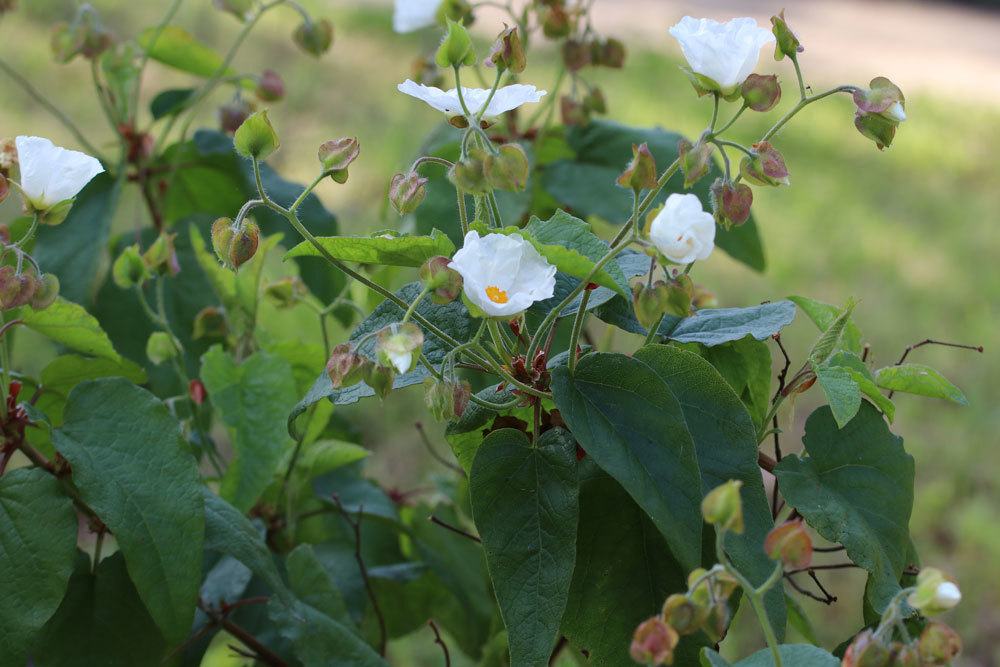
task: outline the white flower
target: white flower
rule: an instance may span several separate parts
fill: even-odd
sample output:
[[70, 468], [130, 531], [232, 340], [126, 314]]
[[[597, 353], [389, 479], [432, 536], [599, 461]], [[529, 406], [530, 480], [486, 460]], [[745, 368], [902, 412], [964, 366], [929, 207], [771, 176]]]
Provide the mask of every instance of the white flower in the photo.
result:
[[882, 115], [897, 122], [901, 122], [905, 121], [907, 117], [903, 105], [899, 102], [895, 102], [885, 111], [884, 111]]
[[681, 264], [688, 264], [697, 260], [706, 260], [713, 250], [716, 228], [713, 216], [704, 210], [698, 197], [693, 194], [671, 194], [667, 199], [664, 206], [651, 223], [649, 236], [659, 251], [671, 261]]
[[55, 146], [50, 140], [39, 137], [19, 136], [15, 139], [20, 169], [20, 187], [31, 206], [36, 210], [44, 211], [61, 202], [74, 198], [89, 181], [104, 170], [99, 161], [92, 157], [83, 153]]
[[945, 610], [953, 608], [958, 605], [962, 598], [959, 587], [954, 583], [949, 581], [944, 581], [938, 585], [935, 591], [933, 602], [934, 606], [940, 609]]
[[[527, 103], [537, 103], [547, 93], [536, 89], [534, 85], [514, 84], [499, 88], [486, 108], [483, 118], [494, 118], [505, 112], [515, 109]], [[462, 107], [456, 89], [444, 91], [436, 87], [425, 86], [408, 79], [396, 87], [399, 91], [423, 101], [433, 108], [452, 116], [463, 115]], [[489, 97], [490, 90], [462, 87], [462, 94], [469, 111], [474, 115], [478, 113]]]
[[519, 235], [488, 234], [481, 238], [477, 231], [469, 231], [465, 237], [463, 246], [454, 256], [448, 267], [463, 275], [463, 290], [468, 300], [490, 317], [508, 317], [524, 311], [535, 302], [550, 298], [554, 295], [556, 267], [552, 265], [527, 241]]
[[393, 28], [396, 33], [409, 33], [433, 25], [437, 22], [437, 14], [443, 0], [395, 0], [393, 19]]
[[695, 19], [686, 15], [681, 21], [669, 29], [670, 34], [676, 38], [692, 71], [715, 82], [724, 95], [730, 94], [752, 73], [758, 62], [761, 47], [776, 40], [770, 31], [759, 27], [753, 18], [736, 18], [724, 23], [708, 19]]

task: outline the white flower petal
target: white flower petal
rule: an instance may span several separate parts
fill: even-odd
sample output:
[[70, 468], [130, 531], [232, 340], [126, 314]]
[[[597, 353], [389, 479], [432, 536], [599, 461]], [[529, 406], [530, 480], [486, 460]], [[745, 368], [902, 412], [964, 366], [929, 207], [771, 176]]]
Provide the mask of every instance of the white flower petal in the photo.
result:
[[437, 22], [437, 13], [443, 0], [395, 0], [393, 19], [393, 28], [396, 33], [409, 33], [433, 25]]
[[[423, 101], [433, 108], [450, 116], [463, 114], [462, 106], [456, 88], [445, 91], [438, 88], [416, 83], [409, 79], [397, 86], [399, 91]], [[547, 92], [537, 90], [535, 86], [522, 84], [512, 84], [498, 89], [487, 107], [484, 117], [492, 118], [525, 104], [538, 102]], [[470, 113], [477, 114], [489, 97], [490, 90], [486, 89], [462, 87], [462, 95]]]
[[901, 103], [895, 102], [883, 113], [887, 117], [898, 122], [902, 122], [906, 120], [907, 117], [904, 109]]
[[697, 260], [706, 260], [713, 251], [716, 230], [714, 218], [711, 214], [703, 210], [700, 200], [693, 194], [675, 194], [668, 197], [663, 208], [654, 219], [650, 227], [650, 239], [661, 253], [670, 260], [679, 264], [688, 264]]
[[401, 375], [409, 371], [412, 363], [412, 352], [408, 351], [401, 351], [387, 350], [386, 354], [392, 364]]
[[507, 317], [522, 312], [535, 302], [551, 297], [554, 293], [556, 267], [552, 265], [527, 241], [519, 235], [488, 234], [482, 237], [475, 231], [470, 231], [464, 239], [463, 246], [454, 256], [449, 266], [463, 276], [463, 290], [469, 301], [491, 317]]
[[49, 140], [41, 137], [19, 136], [15, 140], [20, 168], [21, 187], [33, 207], [39, 210], [45, 210], [63, 201], [74, 198], [89, 181], [104, 170], [99, 161], [86, 154], [56, 146]]
[[729, 93], [742, 83], [755, 68], [759, 60], [760, 48], [776, 39], [770, 31], [759, 27], [753, 18], [736, 18], [724, 23], [708, 19], [696, 19], [686, 16], [668, 31], [677, 39], [692, 71], [716, 82], [724, 93]]
[[934, 601], [935, 605], [943, 609], [950, 609], [958, 605], [962, 598], [962, 595], [957, 585], [950, 581], [946, 581], [938, 585], [934, 597]]
[[538, 90], [534, 85], [518, 84], [513, 84], [498, 89], [486, 110], [485, 117], [495, 117], [501, 114], [519, 107], [527, 103], [538, 103], [547, 92]]

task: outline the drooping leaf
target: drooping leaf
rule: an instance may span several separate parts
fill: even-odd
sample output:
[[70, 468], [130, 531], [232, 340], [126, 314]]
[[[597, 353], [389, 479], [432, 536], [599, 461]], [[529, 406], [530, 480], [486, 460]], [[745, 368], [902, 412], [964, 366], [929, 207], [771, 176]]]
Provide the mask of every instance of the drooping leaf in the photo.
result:
[[[821, 331], [827, 331], [842, 310], [836, 306], [802, 296], [790, 296], [786, 298], [798, 306]], [[844, 330], [841, 342], [844, 349], [859, 355], [863, 348], [861, 342], [862, 337], [861, 332], [853, 320], [849, 320]]]
[[221, 347], [215, 346], [204, 355], [200, 375], [212, 401], [222, 414], [223, 420], [232, 434], [235, 457], [228, 467], [222, 480], [220, 494], [239, 509], [246, 511], [253, 505], [270, 481], [290, 441], [282, 421], [295, 402], [297, 396], [295, 381], [287, 361], [263, 351], [258, 351], [238, 365]]
[[593, 353], [583, 356], [572, 376], [566, 367], [554, 369], [552, 376], [553, 396], [562, 416], [581, 445], [599, 466], [619, 482], [647, 513], [666, 539], [676, 559], [691, 570], [700, 562], [702, 524], [700, 508], [701, 480], [694, 446], [680, 405], [667, 385], [650, 367], [640, 361], [620, 354]]
[[[840, 666], [840, 660], [821, 648], [807, 644], [786, 644], [779, 647], [782, 665], [801, 667], [836, 667]], [[701, 667], [771, 667], [775, 665], [774, 658], [769, 648], [765, 648], [735, 663], [730, 663], [715, 651], [709, 648], [704, 648], [701, 657]]]
[[23, 667], [32, 644], [41, 629], [59, 607], [74, 568], [76, 553], [76, 515], [71, 502], [56, 479], [40, 468], [11, 470], [0, 477], [0, 588], [3, 592], [0, 598], [0, 667]]
[[875, 372], [875, 380], [878, 386], [884, 389], [943, 399], [962, 405], [968, 405], [968, 401], [962, 391], [934, 369], [925, 365], [908, 363], [883, 368]]
[[576, 556], [576, 532], [578, 508], [575, 449], [575, 441], [565, 429], [555, 428], [545, 432], [533, 445], [522, 431], [507, 429], [496, 430], [486, 438], [475, 457], [470, 477], [470, 488], [474, 518], [482, 540], [488, 566], [503, 620], [507, 629], [512, 663], [520, 665], [548, 665], [566, 602]]
[[85, 502], [94, 509], [114, 535], [128, 565], [129, 574], [147, 608], [168, 641], [180, 641], [190, 630], [201, 574], [204, 515], [200, 481], [193, 457], [182, 447], [179, 426], [164, 404], [151, 394], [122, 378], [107, 378], [81, 383], [70, 394], [64, 411], [65, 424], [53, 433], [54, 446], [72, 465], [73, 480]]
[[151, 59], [184, 72], [205, 78], [211, 77], [217, 73], [232, 74], [232, 70], [220, 71], [223, 66], [223, 58], [211, 48], [198, 41], [194, 36], [179, 26], [170, 25], [160, 29], [154, 26], [142, 32], [137, 38], [139, 45], [144, 48]]
[[[729, 532], [724, 546], [736, 566], [754, 585], [762, 585], [774, 571], [774, 562], [767, 557], [762, 548], [765, 537], [774, 524], [757, 459], [757, 433], [752, 419], [736, 395], [708, 362], [695, 354], [665, 345], [649, 345], [636, 352], [634, 358], [650, 367], [668, 386], [680, 404], [686, 424], [695, 445], [702, 482], [702, 492], [706, 493], [729, 480], [742, 481], [741, 496], [745, 526], [742, 534]], [[771, 624], [779, 636], [783, 636], [785, 624], [785, 608], [780, 587], [774, 587], [764, 598]]]
[[[317, 239], [322, 247], [334, 258], [342, 261], [391, 266], [418, 267], [433, 256], [451, 256], [455, 251], [455, 246], [447, 236], [435, 228], [428, 236], [383, 236], [365, 237], [349, 236], [321, 237]], [[286, 259], [297, 257], [320, 257], [321, 253], [308, 241], [303, 241], [284, 254]]]
[[45, 310], [38, 311], [28, 308], [23, 308], [19, 316], [25, 325], [52, 340], [78, 352], [116, 362], [123, 361], [97, 320], [79, 304], [60, 298]]
[[842, 428], [838, 427], [829, 407], [821, 407], [812, 413], [806, 423], [805, 456], [787, 455], [774, 470], [786, 499], [820, 535], [833, 542], [843, 544], [850, 559], [869, 572], [868, 599], [879, 613], [900, 588], [899, 580], [906, 566], [909, 538], [908, 526], [913, 502], [914, 462], [903, 448], [902, 439], [892, 434], [875, 407], [863, 402], [855, 418]]

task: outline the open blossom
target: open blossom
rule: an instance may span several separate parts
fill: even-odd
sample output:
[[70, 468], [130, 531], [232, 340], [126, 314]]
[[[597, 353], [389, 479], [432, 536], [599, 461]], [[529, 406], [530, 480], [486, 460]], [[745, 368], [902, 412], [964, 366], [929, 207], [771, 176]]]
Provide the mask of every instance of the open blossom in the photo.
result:
[[434, 25], [437, 21], [437, 14], [443, 0], [394, 0], [393, 28], [396, 33], [408, 33]]
[[17, 136], [16, 143], [20, 173], [20, 186], [32, 208], [40, 211], [44, 211], [64, 201], [74, 198], [90, 180], [104, 171], [99, 161], [86, 154], [56, 146], [48, 139], [30, 136]]
[[[505, 112], [515, 109], [527, 103], [538, 103], [547, 91], [539, 91], [534, 85], [514, 84], [499, 88], [489, 102], [483, 117], [487, 119], [494, 118]], [[408, 79], [397, 86], [399, 91], [423, 101], [433, 108], [452, 116], [463, 115], [463, 109], [455, 88], [445, 91], [436, 87], [426, 86]], [[462, 87], [462, 95], [471, 114], [478, 114], [489, 97], [490, 89], [483, 89]]]
[[708, 19], [695, 19], [686, 15], [668, 31], [676, 38], [691, 69], [695, 73], [717, 84], [719, 92], [727, 95], [733, 92], [753, 71], [759, 60], [760, 48], [775, 41], [774, 35], [769, 31], [759, 27], [753, 18], [736, 18], [724, 23]]
[[464, 293], [468, 300], [490, 317], [508, 317], [524, 311], [535, 302], [550, 298], [554, 295], [556, 267], [550, 264], [531, 244], [519, 235], [488, 234], [482, 237], [475, 231], [469, 231], [465, 237], [463, 246], [454, 256], [448, 267], [462, 275]]
[[671, 261], [681, 264], [687, 264], [697, 260], [707, 259], [713, 250], [716, 229], [713, 216], [704, 210], [698, 197], [692, 194], [670, 194], [664, 206], [651, 223], [649, 236], [659, 251]]

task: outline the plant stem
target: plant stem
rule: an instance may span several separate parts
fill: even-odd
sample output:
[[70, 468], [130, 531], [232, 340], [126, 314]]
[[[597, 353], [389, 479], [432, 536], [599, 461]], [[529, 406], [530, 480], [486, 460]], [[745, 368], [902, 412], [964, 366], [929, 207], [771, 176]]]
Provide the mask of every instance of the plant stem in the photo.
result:
[[582, 295], [580, 304], [575, 318], [568, 349], [569, 354], [568, 369], [571, 374], [575, 372], [578, 357], [577, 352], [578, 346], [578, 342], [587, 314], [587, 307], [591, 290], [585, 290]]
[[762, 137], [760, 141], [766, 141], [772, 137], [793, 117], [808, 105], [834, 94], [841, 92], [847, 92], [852, 93], [857, 90], [857, 86], [847, 85], [842, 85], [810, 97], [804, 97], [787, 113], [772, 126]]

